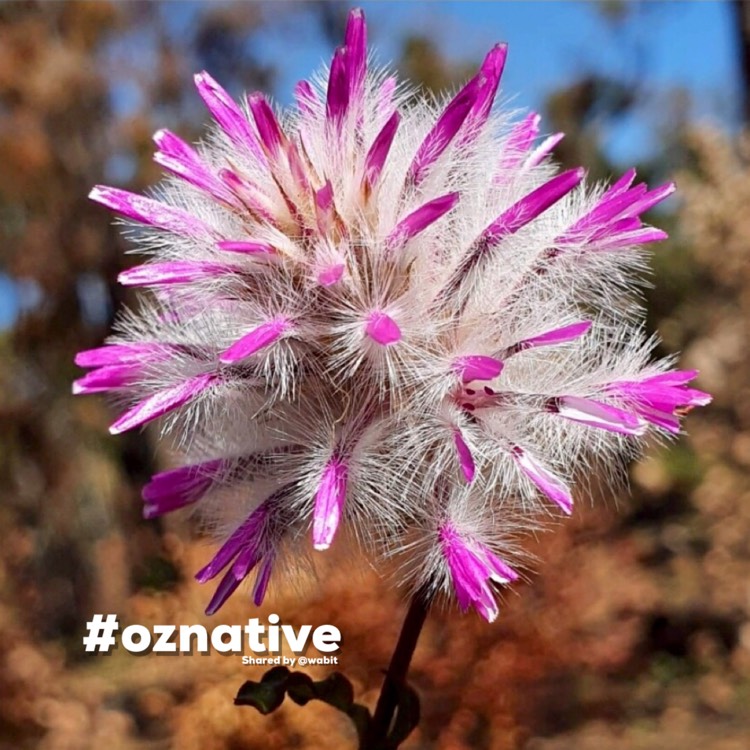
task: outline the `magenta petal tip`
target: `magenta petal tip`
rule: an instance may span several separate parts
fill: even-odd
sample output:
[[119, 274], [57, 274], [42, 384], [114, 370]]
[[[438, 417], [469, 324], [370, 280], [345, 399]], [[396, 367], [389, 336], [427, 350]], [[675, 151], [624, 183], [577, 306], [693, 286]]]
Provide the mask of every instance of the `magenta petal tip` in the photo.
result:
[[323, 551], [329, 548], [339, 527], [346, 497], [348, 468], [339, 458], [332, 458], [324, 469], [314, 503], [312, 536], [314, 550]]
[[365, 333], [375, 342], [383, 346], [388, 346], [396, 343], [400, 341], [402, 337], [401, 331], [398, 325], [391, 317], [384, 313], [379, 311], [373, 311], [369, 317], [365, 329]]
[[220, 355], [220, 361], [225, 364], [232, 364], [242, 360], [275, 343], [287, 332], [291, 325], [290, 321], [282, 316], [261, 325], [251, 331], [237, 341]]
[[109, 428], [109, 432], [114, 435], [142, 426], [188, 403], [206, 389], [216, 380], [216, 376], [211, 374], [204, 374], [192, 378], [172, 387], [159, 391], [138, 403], [118, 418]]
[[466, 355], [456, 359], [453, 364], [453, 370], [460, 374], [464, 383], [469, 383], [476, 380], [491, 380], [500, 375], [504, 367], [504, 361], [492, 357], [480, 355]]
[[454, 432], [454, 443], [457, 453], [461, 470], [467, 483], [471, 484], [475, 478], [476, 468], [475, 462], [472, 453], [463, 436], [457, 428]]
[[317, 273], [317, 282], [322, 286], [327, 287], [332, 286], [339, 282], [343, 276], [345, 265], [342, 263], [341, 263], [328, 266]]
[[270, 244], [265, 242], [237, 241], [226, 240], [217, 242], [217, 248], [223, 251], [251, 255], [262, 255], [271, 256], [276, 254], [275, 249]]

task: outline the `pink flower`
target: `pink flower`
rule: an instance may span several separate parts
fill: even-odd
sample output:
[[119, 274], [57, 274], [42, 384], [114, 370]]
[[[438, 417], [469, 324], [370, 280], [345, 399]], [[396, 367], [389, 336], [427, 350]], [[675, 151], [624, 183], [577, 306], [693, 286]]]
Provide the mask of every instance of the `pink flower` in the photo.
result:
[[75, 363], [89, 371], [74, 382], [74, 393], [112, 392], [122, 410], [109, 430], [118, 433], [156, 423], [187, 465], [156, 474], [143, 490], [147, 518], [190, 507], [218, 532], [221, 546], [197, 577], [203, 582], [222, 576], [207, 611], [212, 614], [251, 575], [256, 604], [282, 570], [299, 576], [343, 534], [388, 569], [396, 556], [408, 587], [453, 594], [463, 610], [473, 607], [491, 621], [498, 613], [493, 584], [512, 582], [521, 538], [550, 516], [572, 514], [579, 457], [590, 451], [612, 462], [653, 432], [676, 433], [687, 410], [709, 403], [711, 397], [686, 385], [696, 374], [652, 362], [654, 343], [633, 323], [641, 314], [631, 289], [646, 246], [666, 236], [642, 217], [674, 191], [671, 183], [649, 190], [630, 169], [608, 189], [586, 188], [583, 168], [557, 172], [548, 158], [563, 134], [542, 136], [541, 118], [534, 112], [512, 125], [495, 105], [509, 48], [501, 43], [490, 49], [476, 74], [442, 104], [408, 95], [391, 72], [370, 69], [364, 13], [354, 10], [327, 72], [295, 86], [295, 110], [279, 110], [259, 91], [237, 102], [205, 71], [195, 77], [197, 91], [213, 120], [209, 137], [192, 146], [167, 129], [155, 133], [156, 159], [170, 177], [150, 198], [105, 185], [93, 188], [91, 198], [138, 226], [134, 241], [147, 260], [120, 273], [119, 282], [139, 292], [138, 309], [120, 314], [115, 335], [103, 346], [79, 354]]

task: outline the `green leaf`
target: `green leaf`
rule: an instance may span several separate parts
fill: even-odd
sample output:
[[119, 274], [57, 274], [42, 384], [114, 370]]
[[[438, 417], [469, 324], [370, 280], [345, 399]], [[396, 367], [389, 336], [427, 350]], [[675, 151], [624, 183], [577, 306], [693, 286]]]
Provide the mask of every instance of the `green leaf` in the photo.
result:
[[287, 684], [290, 674], [288, 668], [280, 666], [272, 669], [265, 673], [260, 682], [246, 681], [240, 688], [234, 701], [235, 705], [250, 706], [258, 710], [261, 714], [266, 715], [277, 709], [283, 702], [287, 688]]
[[[260, 682], [246, 681], [240, 689], [235, 699], [235, 705], [245, 705], [253, 707], [264, 715], [271, 713], [281, 705], [286, 695], [298, 705], [303, 706], [313, 700], [319, 700], [346, 714], [355, 725], [360, 742], [364, 741], [368, 733], [372, 716], [367, 708], [354, 702], [354, 690], [349, 680], [342, 673], [334, 673], [323, 680], [315, 682], [304, 672], [291, 672], [285, 667], [280, 666], [272, 669], [265, 673]], [[413, 703], [410, 696], [405, 696], [407, 707]], [[415, 724], [411, 724], [406, 732], [408, 734]], [[397, 719], [394, 731], [400, 726]], [[387, 747], [396, 747], [390, 743]]]
[[368, 731], [371, 719], [370, 711], [364, 706], [354, 703], [354, 690], [349, 680], [342, 674], [337, 672], [332, 674], [323, 680], [315, 682], [307, 675], [301, 672], [295, 672], [290, 675], [287, 685], [288, 694], [291, 699], [300, 705], [305, 705], [311, 700], [316, 699], [322, 701], [346, 714], [353, 721], [361, 743]]
[[287, 686], [289, 698], [299, 705], [304, 706], [311, 700], [318, 697], [315, 684], [307, 674], [300, 672], [295, 672], [290, 674]]

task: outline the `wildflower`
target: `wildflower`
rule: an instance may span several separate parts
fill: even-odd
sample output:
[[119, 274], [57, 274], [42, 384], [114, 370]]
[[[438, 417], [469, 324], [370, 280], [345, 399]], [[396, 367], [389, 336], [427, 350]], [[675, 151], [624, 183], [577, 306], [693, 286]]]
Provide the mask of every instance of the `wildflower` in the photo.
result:
[[216, 556], [197, 574], [202, 583], [222, 576], [207, 611], [213, 613], [254, 572], [253, 601], [260, 603], [276, 570], [327, 550], [345, 531], [379, 559], [401, 556], [407, 585], [454, 595], [462, 609], [473, 607], [489, 621], [498, 615], [495, 587], [517, 579], [519, 539], [550, 513], [572, 514], [575, 480], [589, 453], [612, 458], [656, 432], [677, 433], [685, 410], [710, 402], [710, 396], [687, 386], [697, 373], [650, 361], [655, 343], [644, 335], [632, 295], [645, 246], [666, 236], [643, 222], [643, 214], [674, 191], [671, 183], [649, 190], [631, 169], [610, 187], [586, 187], [582, 168], [555, 174], [548, 157], [562, 134], [539, 140], [540, 118], [535, 112], [513, 125], [493, 106], [508, 51], [503, 44], [491, 49], [476, 75], [444, 103], [417, 96], [367, 59], [365, 16], [353, 10], [344, 40], [326, 73], [295, 88], [296, 108], [278, 112], [260, 92], [238, 103], [205, 71], [195, 77], [197, 89], [215, 123], [204, 142], [194, 147], [167, 129], [156, 132], [156, 161], [170, 174], [152, 198], [98, 185], [90, 197], [139, 227], [135, 243], [150, 260], [119, 275], [121, 284], [142, 288], [140, 310], [121, 315], [117, 332], [105, 346], [79, 354], [75, 362], [90, 371], [74, 383], [75, 393], [113, 392], [125, 407], [110, 429], [114, 434], [160, 421], [163, 436], [172, 438], [188, 464], [156, 475], [143, 491], [147, 518], [188, 506], [203, 514], [224, 537]]

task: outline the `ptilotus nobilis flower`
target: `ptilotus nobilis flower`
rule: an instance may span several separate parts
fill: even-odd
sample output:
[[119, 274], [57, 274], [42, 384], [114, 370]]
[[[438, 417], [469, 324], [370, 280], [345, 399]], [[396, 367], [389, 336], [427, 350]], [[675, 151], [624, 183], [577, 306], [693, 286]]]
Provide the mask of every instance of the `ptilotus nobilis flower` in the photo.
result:
[[75, 362], [90, 371], [75, 383], [75, 393], [114, 392], [125, 408], [110, 429], [115, 434], [159, 420], [165, 437], [170, 436], [186, 464], [155, 475], [142, 491], [146, 518], [193, 505], [224, 542], [197, 577], [202, 582], [220, 580], [207, 610], [213, 614], [252, 572], [252, 599], [260, 604], [271, 580], [286, 571], [296, 575], [344, 535], [414, 590], [454, 596], [462, 610], [472, 607], [490, 621], [498, 615], [497, 588], [515, 580], [523, 560], [522, 537], [556, 515], [572, 513], [575, 481], [635, 453], [648, 435], [678, 433], [682, 414], [711, 397], [687, 386], [697, 373], [672, 369], [672, 361], [652, 362], [655, 341], [646, 334], [636, 292], [644, 265], [644, 246], [664, 238], [664, 232], [642, 223], [642, 215], [673, 192], [671, 183], [649, 190], [630, 170], [610, 186], [585, 186], [583, 169], [560, 172], [548, 158], [561, 133], [539, 141], [540, 117], [514, 118], [493, 106], [508, 50], [503, 44], [490, 50], [475, 77], [443, 103], [417, 93], [368, 60], [364, 15], [354, 10], [328, 70], [295, 88], [296, 106], [280, 112], [259, 92], [237, 104], [206, 71], [195, 76], [197, 90], [215, 122], [197, 147], [164, 129], [155, 134], [156, 160], [170, 175], [149, 198], [110, 187], [94, 187], [90, 196], [138, 226], [132, 240], [148, 261], [119, 275], [122, 285], [145, 288], [139, 309], [122, 313], [115, 333], [105, 346], [80, 353]]

